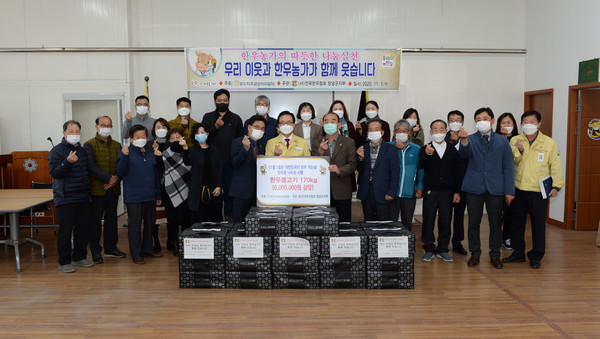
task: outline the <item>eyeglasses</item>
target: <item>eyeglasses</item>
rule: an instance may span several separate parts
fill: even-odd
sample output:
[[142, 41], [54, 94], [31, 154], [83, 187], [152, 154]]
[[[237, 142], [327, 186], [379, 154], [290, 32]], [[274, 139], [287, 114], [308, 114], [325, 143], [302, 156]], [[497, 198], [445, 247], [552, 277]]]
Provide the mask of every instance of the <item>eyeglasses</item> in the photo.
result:
[[259, 130], [264, 131], [264, 127], [253, 125], [250, 126], [254, 129], [255, 129]]
[[294, 124], [293, 122], [289, 121], [285, 122], [280, 122], [279, 124], [280, 126], [287, 125], [293, 126]]

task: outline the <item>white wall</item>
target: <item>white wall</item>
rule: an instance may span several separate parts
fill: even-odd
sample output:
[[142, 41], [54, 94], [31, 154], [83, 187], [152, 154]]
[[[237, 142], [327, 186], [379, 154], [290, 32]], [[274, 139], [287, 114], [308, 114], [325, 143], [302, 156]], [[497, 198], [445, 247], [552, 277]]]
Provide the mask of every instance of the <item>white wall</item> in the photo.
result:
[[[577, 84], [578, 78], [578, 62], [585, 60], [600, 57], [600, 47], [598, 35], [598, 13], [600, 13], [600, 2], [593, 0], [575, 0], [571, 1], [551, 0], [527, 0], [526, 11], [526, 38], [528, 52], [526, 57], [525, 70], [525, 91], [549, 88], [554, 88], [553, 138], [557, 141], [562, 159], [563, 169], [563, 175], [566, 166], [567, 148], [568, 93], [568, 87]], [[559, 221], [564, 221], [564, 205], [565, 197], [564, 191], [556, 198], [550, 201], [550, 217]]]

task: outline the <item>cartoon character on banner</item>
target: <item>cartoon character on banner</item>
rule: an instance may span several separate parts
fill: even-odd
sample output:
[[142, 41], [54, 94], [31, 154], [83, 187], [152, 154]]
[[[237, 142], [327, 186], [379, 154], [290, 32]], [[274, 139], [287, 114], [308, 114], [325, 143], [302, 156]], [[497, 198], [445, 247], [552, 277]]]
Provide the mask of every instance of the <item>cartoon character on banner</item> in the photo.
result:
[[600, 140], [600, 119], [592, 119], [588, 125], [589, 129], [587, 131], [589, 137], [594, 140]]
[[197, 60], [195, 65], [196, 67], [197, 74], [203, 76], [210, 76], [214, 74], [217, 63], [217, 60], [210, 54], [200, 51], [196, 51]]

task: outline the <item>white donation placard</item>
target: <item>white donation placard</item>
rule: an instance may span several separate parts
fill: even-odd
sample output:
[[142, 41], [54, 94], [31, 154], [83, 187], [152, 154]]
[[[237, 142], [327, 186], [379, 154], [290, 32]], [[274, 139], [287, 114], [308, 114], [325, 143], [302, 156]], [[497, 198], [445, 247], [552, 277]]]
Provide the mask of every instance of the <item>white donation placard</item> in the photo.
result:
[[184, 238], [184, 259], [214, 259], [214, 238]]
[[396, 237], [378, 237], [378, 258], [407, 258], [409, 255], [409, 245], [407, 236], [398, 236]]
[[321, 157], [282, 157], [275, 156], [271, 157], [261, 157], [257, 158], [257, 199], [259, 206], [280, 205], [322, 205], [329, 206], [330, 202], [330, 181], [329, 162], [325, 159]]
[[361, 245], [361, 240], [359, 236], [355, 237], [330, 237], [330, 258], [343, 257], [360, 257], [361, 253], [360, 251]]
[[295, 237], [280, 237], [279, 243], [280, 247], [280, 257], [310, 257], [310, 242], [306, 239]]
[[233, 254], [234, 258], [264, 258], [264, 244], [263, 237], [233, 237]]

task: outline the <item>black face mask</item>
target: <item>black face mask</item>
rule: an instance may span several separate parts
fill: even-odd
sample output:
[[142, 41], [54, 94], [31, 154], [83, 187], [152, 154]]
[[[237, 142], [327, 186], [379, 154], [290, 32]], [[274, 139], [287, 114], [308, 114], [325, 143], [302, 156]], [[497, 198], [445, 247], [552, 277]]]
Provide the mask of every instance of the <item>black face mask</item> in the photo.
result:
[[173, 142], [169, 144], [172, 151], [177, 152], [181, 152], [183, 150], [183, 146], [178, 143], [180, 142]]
[[228, 110], [228, 104], [226, 103], [219, 103], [215, 105], [218, 112], [227, 112]]

